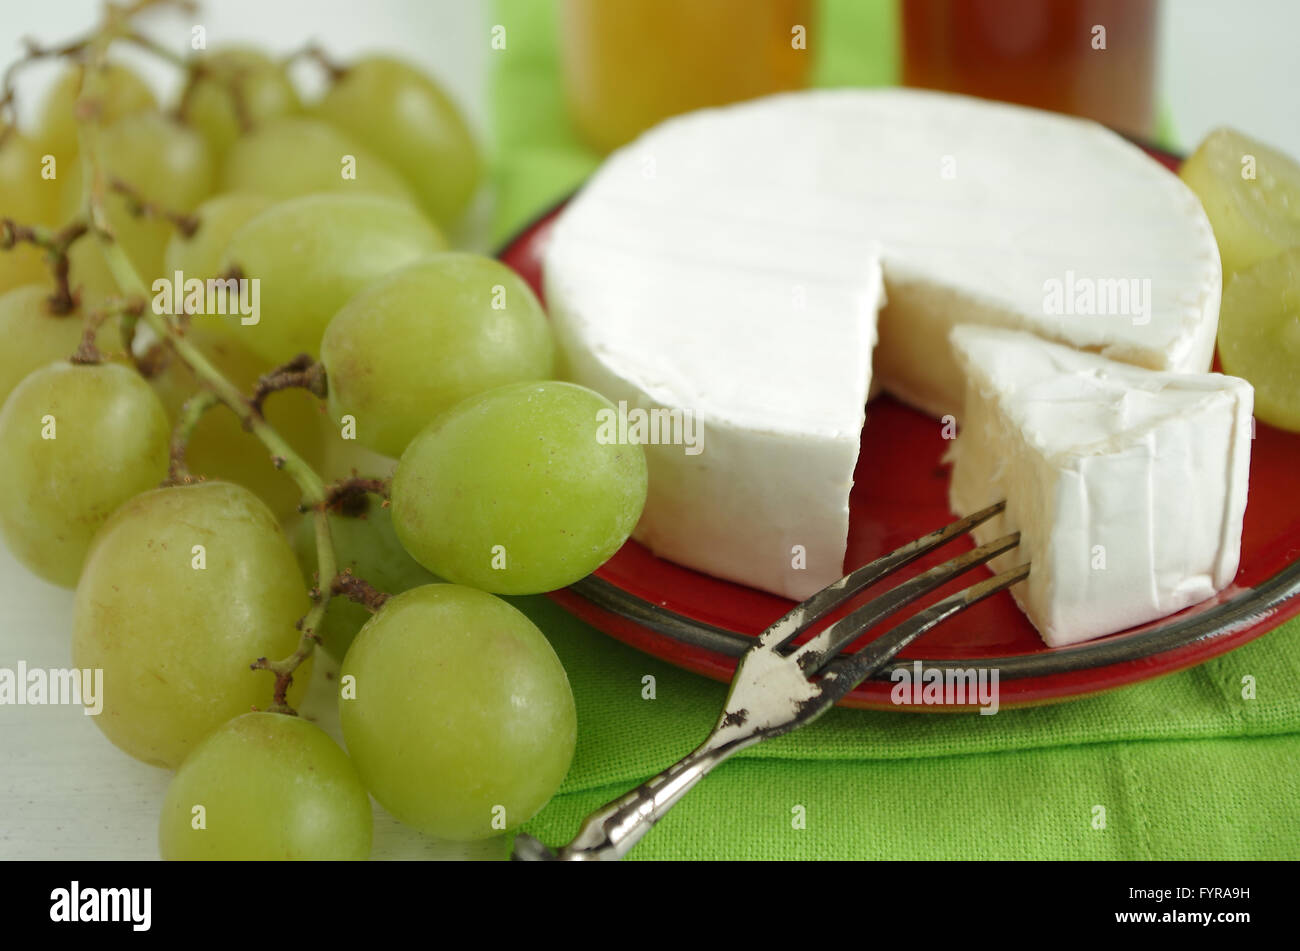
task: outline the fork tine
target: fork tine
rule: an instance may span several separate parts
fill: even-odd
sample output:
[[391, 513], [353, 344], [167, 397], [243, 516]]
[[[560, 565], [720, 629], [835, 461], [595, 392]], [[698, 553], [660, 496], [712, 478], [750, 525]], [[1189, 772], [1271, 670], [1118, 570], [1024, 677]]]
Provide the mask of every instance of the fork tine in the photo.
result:
[[1019, 544], [1019, 533], [1015, 532], [965, 553], [924, 572], [873, 599], [828, 627], [790, 655], [806, 673], [813, 674], [864, 632], [885, 618], [927, 593], [936, 589], [974, 567], [984, 564]]
[[1031, 567], [1028, 562], [964, 589], [921, 611], [842, 660], [840, 665], [827, 671], [818, 682], [821, 688], [817, 703], [829, 706], [840, 699], [865, 679], [890, 661], [909, 644], [950, 617], [1027, 578]]
[[[826, 656], [830, 664], [810, 673], [802, 670], [797, 652], [784, 656], [776, 648], [860, 588], [915, 559], [1002, 510], [1001, 502], [902, 548], [821, 591], [767, 630], [741, 658], [720, 717], [704, 743], [678, 761], [629, 792], [589, 815], [570, 844], [554, 854], [533, 838], [518, 838], [513, 858], [620, 859], [678, 801], [719, 764], [733, 754], [767, 738], [786, 734], [816, 719], [864, 679], [896, 656], [904, 647], [951, 616], [1029, 576], [1028, 563], [967, 588], [935, 604], [883, 634], [856, 653], [836, 658], [833, 650]], [[1012, 534], [943, 564], [898, 587], [893, 597], [876, 598], [865, 609], [882, 617], [943, 582], [1018, 545], [1018, 534]], [[827, 629], [842, 634], [851, 620], [865, 616], [862, 608]]]
[[798, 605], [763, 632], [758, 642], [761, 647], [776, 650], [784, 647], [822, 617], [863, 589], [974, 528], [1003, 511], [1006, 502], [1000, 501], [911, 542], [857, 569], [841, 579], [829, 585]]

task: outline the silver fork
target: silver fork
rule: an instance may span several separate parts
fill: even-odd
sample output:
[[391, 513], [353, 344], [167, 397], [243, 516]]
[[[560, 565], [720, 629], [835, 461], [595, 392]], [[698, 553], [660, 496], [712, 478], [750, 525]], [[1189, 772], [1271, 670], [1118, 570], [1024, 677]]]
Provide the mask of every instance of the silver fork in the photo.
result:
[[1005, 502], [999, 502], [880, 557], [816, 593], [770, 626], [741, 658], [720, 717], [705, 742], [675, 764], [588, 816], [575, 839], [556, 853], [532, 836], [520, 834], [515, 840], [512, 860], [610, 860], [622, 858], [671, 808], [712, 769], [738, 751], [810, 723], [917, 638], [950, 617], [1029, 576], [1028, 562], [971, 586], [928, 607], [832, 665], [841, 651], [868, 629], [921, 596], [1018, 545], [1020, 533], [1012, 533], [941, 564], [870, 600], [792, 651], [785, 649], [812, 625], [860, 591], [1002, 512]]

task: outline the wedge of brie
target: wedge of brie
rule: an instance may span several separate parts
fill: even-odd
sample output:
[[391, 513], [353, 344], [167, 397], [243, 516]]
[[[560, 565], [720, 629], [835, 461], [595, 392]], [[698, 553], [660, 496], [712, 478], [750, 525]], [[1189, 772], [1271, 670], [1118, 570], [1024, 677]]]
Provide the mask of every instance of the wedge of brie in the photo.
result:
[[805, 597], [842, 575], [849, 500], [872, 367], [885, 388], [935, 416], [959, 411], [964, 381], [946, 338], [953, 324], [969, 322], [1015, 327], [1151, 368], [1195, 372], [1209, 369], [1217, 323], [1221, 269], [1212, 232], [1195, 196], [1174, 176], [1125, 140], [1090, 122], [1022, 108], [927, 92], [898, 89], [817, 91], [782, 95], [671, 119], [610, 157], [558, 219], [545, 253], [545, 292], [569, 377], [633, 408], [693, 412], [703, 432], [703, 451], [693, 455], [674, 445], [649, 445], [650, 495], [636, 536], [656, 553], [693, 568], [795, 598]]
[[1237, 569], [1249, 471], [1253, 390], [1246, 381], [1217, 374], [1177, 374], [1144, 370], [1045, 341], [1028, 333], [963, 325], [951, 331], [954, 351], [967, 379], [965, 407], [959, 418], [950, 496], [953, 510], [963, 516], [1005, 498], [1006, 511], [974, 532], [980, 543], [1019, 530], [1020, 546], [991, 563], [997, 571], [1030, 561], [1030, 576], [1011, 591], [1048, 646], [1065, 645], [1119, 631], [1172, 613], [1212, 596], [1231, 582]]

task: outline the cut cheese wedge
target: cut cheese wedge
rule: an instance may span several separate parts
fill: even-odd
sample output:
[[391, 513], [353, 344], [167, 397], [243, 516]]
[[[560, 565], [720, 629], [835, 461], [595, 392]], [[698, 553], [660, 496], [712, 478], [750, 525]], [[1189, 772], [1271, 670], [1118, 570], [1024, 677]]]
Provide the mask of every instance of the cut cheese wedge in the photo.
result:
[[693, 412], [703, 431], [703, 452], [687, 455], [681, 446], [649, 445], [650, 495], [636, 536], [658, 554], [692, 568], [799, 599], [841, 576], [848, 529], [848, 501], [872, 370], [886, 389], [935, 416], [959, 411], [964, 381], [946, 338], [953, 324], [969, 322], [1015, 327], [1152, 368], [1199, 372], [1209, 368], [1217, 322], [1221, 272], [1212, 232], [1196, 198], [1178, 179], [1125, 140], [1090, 122], [1006, 105], [915, 90], [838, 90], [787, 94], [671, 119], [610, 157], [556, 222], [543, 259], [546, 296], [569, 377], [633, 408]]
[[1054, 344], [1023, 332], [963, 325], [952, 330], [953, 347], [968, 383], [955, 449], [950, 504], [962, 516], [1005, 498], [1005, 512], [974, 531], [981, 543], [1018, 530], [1020, 545], [991, 563], [996, 571], [1029, 561], [1030, 577], [1011, 589], [1019, 604], [1049, 646], [1072, 644], [1149, 622], [1206, 599], [1229, 584], [1236, 573], [1248, 485], [1253, 390], [1246, 381], [1217, 374], [1174, 374], [1140, 369]]

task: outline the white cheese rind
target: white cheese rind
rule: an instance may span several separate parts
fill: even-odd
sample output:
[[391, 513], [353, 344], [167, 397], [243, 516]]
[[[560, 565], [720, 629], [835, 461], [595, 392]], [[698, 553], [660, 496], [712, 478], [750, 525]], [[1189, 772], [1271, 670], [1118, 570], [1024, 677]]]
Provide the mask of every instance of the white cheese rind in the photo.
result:
[[[559, 221], [546, 249], [546, 291], [566, 376], [634, 409], [664, 409], [693, 413], [703, 440], [698, 455], [679, 445], [646, 445], [650, 494], [634, 536], [662, 557], [719, 576], [801, 600], [841, 576], [849, 522], [848, 504], [870, 382], [877, 307], [883, 296], [877, 250], [871, 238], [826, 232], [824, 215], [788, 216], [783, 195], [691, 220], [688, 236], [678, 233], [678, 201], [666, 201], [657, 181], [642, 179], [640, 168], [614, 162], [601, 172], [584, 197]], [[798, 327], [800, 332], [783, 335], [773, 327]]]
[[1018, 548], [993, 561], [995, 571], [1030, 561], [1030, 576], [1011, 591], [1048, 646], [1063, 646], [1131, 628], [1200, 602], [1230, 584], [1237, 570], [1248, 483], [1253, 389], [1245, 381], [1217, 374], [1184, 375], [1143, 370], [1054, 344], [1022, 332], [966, 326], [952, 330], [953, 348], [968, 380], [950, 492], [952, 509], [962, 516], [1005, 498], [1005, 512], [975, 531], [981, 544], [1016, 530], [1022, 534]]
[[[612, 156], [557, 220], [545, 252], [546, 296], [569, 377], [634, 406], [693, 410], [705, 430], [705, 452], [689, 457], [678, 447], [648, 446], [651, 492], [637, 536], [656, 553], [705, 572], [798, 599], [842, 575], [852, 476], [872, 367], [885, 389], [935, 415], [959, 411], [964, 381], [946, 336], [957, 321], [1013, 326], [1153, 368], [1194, 372], [1209, 369], [1217, 323], [1220, 271], [1211, 229], [1193, 193], [1140, 150], [1094, 123], [1032, 110], [917, 90], [832, 90], [787, 94], [671, 119]], [[1151, 316], [1045, 313], [1045, 283], [1073, 273], [1085, 280], [1151, 280]]]
[[[885, 390], [937, 417], [960, 409], [963, 391], [960, 368], [944, 342], [952, 325], [972, 323], [1025, 329], [1055, 341], [1151, 369], [1191, 372], [1209, 371], [1214, 351], [1221, 287], [1221, 264], [1212, 229], [1195, 193], [1139, 148], [1094, 122], [1002, 104], [910, 90], [892, 90], [836, 103], [842, 115], [888, 127], [883, 146], [860, 170], [863, 177], [861, 211], [878, 219], [890, 304], [882, 312], [875, 369]], [[1051, 313], [1050, 283], [1060, 285], [1067, 312], [1085, 290], [1093, 292], [1095, 313]], [[1127, 312], [1110, 313], [1110, 290], [1119, 282], [1139, 282]]]

